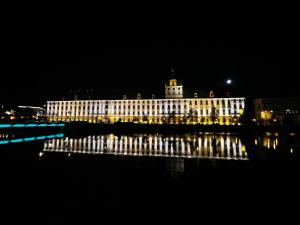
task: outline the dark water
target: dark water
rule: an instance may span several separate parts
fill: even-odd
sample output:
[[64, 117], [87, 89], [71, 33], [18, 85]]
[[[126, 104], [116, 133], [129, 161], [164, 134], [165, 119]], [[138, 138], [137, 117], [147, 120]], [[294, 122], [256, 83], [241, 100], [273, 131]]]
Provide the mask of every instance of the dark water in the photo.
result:
[[[43, 224], [85, 224], [95, 220], [97, 225], [105, 218], [113, 221], [124, 217], [133, 218], [142, 215], [144, 219], [140, 222], [162, 215], [173, 220], [182, 216], [185, 221], [196, 218], [198, 222], [242, 223], [291, 224], [299, 224], [300, 200], [300, 178], [299, 173], [300, 145], [299, 134], [288, 133], [284, 134], [273, 133], [255, 134], [203, 133], [171, 134], [161, 134], [107, 135], [97, 134], [86, 137], [64, 137], [60, 134], [53, 138], [52, 134], [44, 135], [26, 136], [26, 140], [11, 134], [1, 134], [0, 144], [1, 170], [1, 201], [2, 215], [11, 215], [10, 219], [38, 220]], [[4, 140], [17, 140], [12, 143]]]

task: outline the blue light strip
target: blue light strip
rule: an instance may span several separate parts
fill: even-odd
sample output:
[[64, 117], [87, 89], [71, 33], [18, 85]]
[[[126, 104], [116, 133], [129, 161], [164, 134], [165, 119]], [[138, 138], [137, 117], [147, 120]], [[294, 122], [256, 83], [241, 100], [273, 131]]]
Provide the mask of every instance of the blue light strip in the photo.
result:
[[40, 136], [36, 137], [37, 140], [41, 140], [46, 139], [46, 136]]
[[37, 127], [39, 125], [37, 124], [27, 124], [26, 127]]
[[55, 135], [48, 135], [47, 138], [55, 138], [57, 136]]
[[12, 125], [12, 127], [25, 127], [27, 125], [23, 124], [16, 124]]
[[38, 127], [47, 127], [49, 125], [47, 124], [39, 124]]
[[15, 139], [11, 140], [11, 143], [16, 143], [25, 141], [21, 138], [17, 139]]
[[12, 126], [11, 124], [0, 124], [0, 128], [8, 128]]
[[0, 128], [7, 128], [14, 127], [12, 128], [28, 127], [63, 127], [66, 125], [62, 123], [58, 124], [52, 123], [53, 124], [48, 124], [42, 123], [44, 124], [0, 124]]
[[28, 138], [24, 138], [24, 141], [32, 141], [36, 139], [36, 137], [32, 137]]
[[64, 134], [63, 133], [59, 133], [54, 135], [40, 136], [34, 137], [22, 138], [7, 140], [0, 140], [0, 145], [2, 144], [17, 143], [22, 142], [26, 141], [25, 142], [37, 140], [42, 140], [46, 139], [59, 138], [64, 137]]

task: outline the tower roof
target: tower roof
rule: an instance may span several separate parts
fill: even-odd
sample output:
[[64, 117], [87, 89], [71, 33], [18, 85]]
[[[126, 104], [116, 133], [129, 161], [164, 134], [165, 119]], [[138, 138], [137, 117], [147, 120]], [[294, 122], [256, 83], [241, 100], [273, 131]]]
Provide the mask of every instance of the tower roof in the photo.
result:
[[170, 79], [175, 79], [175, 71], [173, 67], [171, 70], [171, 74]]

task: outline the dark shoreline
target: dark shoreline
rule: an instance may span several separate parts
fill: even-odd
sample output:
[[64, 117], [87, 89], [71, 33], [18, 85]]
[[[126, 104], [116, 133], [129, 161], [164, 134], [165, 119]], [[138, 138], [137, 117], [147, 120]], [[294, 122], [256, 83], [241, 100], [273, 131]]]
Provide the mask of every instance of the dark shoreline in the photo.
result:
[[97, 124], [81, 122], [76, 122], [74, 123], [66, 123], [64, 130], [66, 134], [78, 134], [101, 133], [148, 133], [176, 133], [199, 132], [211, 132], [234, 133], [254, 133], [268, 132], [289, 133], [293, 133], [300, 132], [300, 126], [261, 126], [239, 125], [231, 125], [227, 126], [217, 125], [189, 125], [167, 124], [144, 124], [126, 123], [104, 124]]

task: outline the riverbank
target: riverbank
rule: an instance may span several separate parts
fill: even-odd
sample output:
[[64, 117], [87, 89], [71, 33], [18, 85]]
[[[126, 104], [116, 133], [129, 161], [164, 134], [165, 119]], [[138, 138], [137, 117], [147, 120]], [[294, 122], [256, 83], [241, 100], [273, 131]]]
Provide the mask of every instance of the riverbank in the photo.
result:
[[104, 124], [96, 124], [81, 122], [75, 122], [73, 123], [66, 123], [64, 130], [67, 134], [71, 134], [101, 133], [146, 133], [144, 132], [151, 133], [175, 133], [198, 132], [223, 132], [238, 133], [261, 132], [278, 132], [283, 133], [300, 132], [300, 126], [267, 126], [245, 125], [232, 125], [228, 126], [216, 125], [203, 125], [163, 124], [148, 124], [126, 123]]

